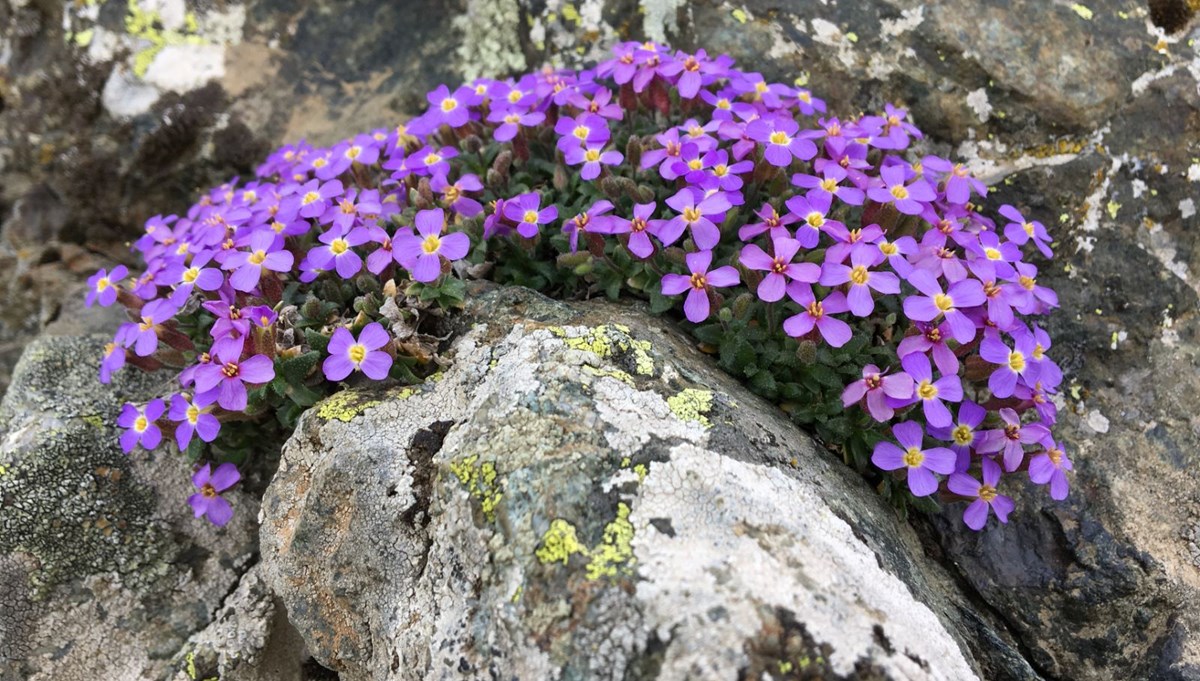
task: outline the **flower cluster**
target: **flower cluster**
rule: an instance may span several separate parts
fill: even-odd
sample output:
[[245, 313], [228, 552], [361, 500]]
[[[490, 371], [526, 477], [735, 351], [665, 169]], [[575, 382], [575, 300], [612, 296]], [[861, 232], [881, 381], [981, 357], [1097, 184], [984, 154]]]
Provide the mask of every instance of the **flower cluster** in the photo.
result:
[[[1000, 224], [980, 211], [988, 189], [959, 162], [911, 151], [922, 135], [902, 107], [840, 119], [807, 90], [734, 68], [730, 57], [675, 51], [654, 43], [625, 43], [590, 71], [545, 70], [515, 79], [484, 79], [428, 93], [429, 110], [404, 126], [365, 133], [324, 148], [300, 142], [275, 151], [248, 182], [237, 178], [204, 194], [184, 215], [154, 216], [134, 245], [147, 267], [134, 278], [122, 267], [93, 276], [87, 303], [123, 304], [131, 313], [101, 359], [102, 382], [124, 366], [178, 369], [179, 392], [121, 412], [123, 449], [157, 447], [165, 431], [196, 460], [241, 457], [253, 447], [238, 429], [274, 418], [286, 429], [303, 409], [347, 380], [411, 383], [430, 371], [436, 347], [420, 343], [422, 325], [463, 301], [464, 280], [483, 276], [564, 296], [642, 297], [660, 314], [680, 305], [702, 348], [861, 468], [870, 460], [887, 496], [901, 505], [938, 497], [967, 503], [963, 521], [974, 530], [985, 526], [990, 508], [1003, 523], [1014, 504], [998, 490], [1020, 473], [1058, 499], [1066, 496], [1071, 462], [1051, 433], [1061, 372], [1048, 355], [1050, 338], [1032, 319], [1058, 305], [1025, 252], [1052, 256], [1046, 227], [1006, 204]], [[237, 480], [236, 470], [197, 471], [196, 512], [222, 524], [230, 515], [214, 498]]]

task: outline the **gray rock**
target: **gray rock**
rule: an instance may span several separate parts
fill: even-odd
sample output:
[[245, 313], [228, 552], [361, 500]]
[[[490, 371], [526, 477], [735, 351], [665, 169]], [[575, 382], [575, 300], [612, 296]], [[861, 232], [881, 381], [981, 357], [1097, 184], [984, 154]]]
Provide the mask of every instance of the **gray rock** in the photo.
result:
[[916, 537], [862, 481], [786, 421], [782, 414], [712, 366], [685, 338], [643, 313], [609, 305], [555, 303], [522, 289], [503, 289], [475, 299], [444, 375], [415, 389], [341, 392], [308, 411], [288, 445], [265, 498], [261, 539], [263, 573], [317, 659], [347, 679], [521, 678], [626, 679], [853, 678], [1036, 678], [1002, 627], [964, 598], [945, 571], [925, 556]]
[[164, 376], [122, 371], [108, 388], [98, 384], [95, 374], [106, 336], [46, 336], [30, 344], [14, 372], [12, 387], [0, 407], [0, 614], [0, 678], [70, 681], [99, 678], [157, 679], [173, 674], [172, 661], [192, 633], [208, 627], [214, 613], [254, 558], [254, 498], [235, 490], [238, 516], [222, 531], [193, 518], [185, 499], [192, 493], [188, 463], [176, 452], [121, 454], [113, 421], [124, 400], [143, 400], [162, 391]]

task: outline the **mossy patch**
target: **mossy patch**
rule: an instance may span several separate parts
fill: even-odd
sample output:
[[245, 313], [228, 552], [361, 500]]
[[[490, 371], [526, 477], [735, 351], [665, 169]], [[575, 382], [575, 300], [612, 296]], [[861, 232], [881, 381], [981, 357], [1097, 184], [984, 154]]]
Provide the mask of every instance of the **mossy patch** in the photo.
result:
[[666, 399], [672, 412], [680, 419], [684, 421], [696, 421], [706, 428], [712, 427], [707, 415], [711, 411], [713, 403], [713, 395], [711, 391], [688, 388]]

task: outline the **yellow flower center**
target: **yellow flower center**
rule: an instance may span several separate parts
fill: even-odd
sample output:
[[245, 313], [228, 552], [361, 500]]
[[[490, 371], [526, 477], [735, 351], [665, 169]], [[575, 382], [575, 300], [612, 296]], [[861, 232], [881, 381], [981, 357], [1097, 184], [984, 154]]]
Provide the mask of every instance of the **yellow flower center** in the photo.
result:
[[1045, 349], [1039, 342], [1035, 347], [1031, 354], [1034, 359], [1039, 361], [1043, 359], [1045, 351]]
[[515, 104], [521, 99], [522, 95], [521, 91], [517, 90], [513, 90], [508, 94], [507, 98], [510, 103]]
[[764, 81], [760, 81], [755, 84], [755, 91], [760, 94], [768, 91], [768, 85]]
[[716, 108], [724, 110], [731, 110], [731, 103], [728, 98], [723, 98], [718, 100], [716, 104]]
[[348, 353], [349, 359], [356, 364], [360, 364], [365, 358], [367, 354], [367, 349], [362, 344], [354, 344], [349, 348]]
[[631, 231], [637, 233], [643, 232], [647, 229], [648, 225], [645, 219], [639, 218], [634, 218], [631, 222]]
[[823, 304], [819, 301], [814, 301], [807, 306], [806, 311], [815, 319], [821, 319], [824, 315]]
[[903, 200], [908, 198], [909, 194], [907, 188], [902, 185], [898, 185], [891, 187], [890, 192], [896, 200]]
[[1002, 259], [1002, 253], [997, 249], [988, 247], [984, 249], [985, 254], [988, 259], [993, 261]]
[[866, 284], [869, 278], [870, 274], [865, 266], [859, 265], [851, 269], [850, 278], [851, 282], [856, 285], [862, 285]]
[[286, 228], [285, 224], [279, 221], [273, 221], [270, 226], [272, 230], [276, 232], [276, 233], [280, 233]]
[[509, 124], [519, 124], [521, 116], [515, 113], [512, 113], [505, 116], [504, 121]]
[[1020, 285], [1027, 290], [1031, 291], [1035, 288], [1036, 284], [1036, 280], [1029, 276], [1021, 275], [1018, 280]]
[[836, 189], [838, 185], [838, 180], [831, 178], [827, 178], [820, 181], [820, 186], [824, 191], [832, 193]]
[[236, 363], [228, 362], [223, 365], [222, 370], [223, 375], [229, 378], [233, 378], [238, 376], [240, 372], [240, 368]]
[[438, 252], [441, 243], [440, 238], [436, 235], [428, 235], [422, 242], [421, 247], [423, 252], [427, 254], [433, 254]]
[[988, 503], [992, 502], [996, 498], [997, 494], [996, 488], [990, 485], [984, 485], [980, 486], [978, 493], [978, 497], [982, 500]]
[[99, 279], [96, 285], [96, 291], [103, 291], [107, 289], [110, 285], [110, 280], [106, 277], [102, 277], [104, 278]]
[[1060, 466], [1064, 452], [1060, 449], [1056, 448], [1049, 448], [1046, 453], [1049, 459], [1056, 467]]
[[186, 415], [187, 419], [190, 424], [194, 425], [198, 422], [198, 418], [200, 414], [200, 409], [194, 405], [190, 405], [186, 411]]
[[447, 97], [442, 100], [441, 105], [441, 109], [445, 112], [449, 112], [455, 110], [459, 106], [458, 101], [451, 97]]
[[427, 154], [424, 160], [425, 165], [429, 166], [434, 165], [440, 162], [442, 158], [439, 154], [435, 153]]
[[348, 148], [345, 154], [346, 158], [354, 160], [362, 153], [362, 148], [356, 145]]
[[524, 213], [523, 218], [523, 222], [534, 224], [536, 224], [538, 220], [538, 212], [533, 210], [529, 210]]
[[182, 278], [183, 283], [194, 283], [198, 277], [200, 270], [195, 267], [191, 267], [183, 273]]
[[703, 166], [702, 160], [697, 158], [690, 160], [687, 164], [690, 170], [700, 170]]
[[713, 170], [714, 174], [718, 177], [723, 177], [727, 175], [728, 171], [727, 165], [723, 164], [717, 164]]
[[587, 149], [584, 156], [587, 162], [595, 162], [599, 160], [601, 154], [599, 150], [593, 149]]
[[217, 497], [218, 493], [212, 485], [206, 482], [201, 488], [200, 492], [203, 497], [211, 499]]
[[329, 162], [323, 157], [319, 157], [313, 161], [314, 168], [323, 168]]
[[781, 131], [775, 131], [769, 137], [770, 143], [778, 145], [787, 145], [790, 141], [790, 136]]
[[974, 439], [973, 429], [971, 427], [964, 425], [958, 425], [952, 432], [952, 436], [955, 443], [963, 446], [971, 444]]
[[302, 199], [302, 204], [307, 206], [319, 200], [321, 196], [316, 192], [307, 192]]
[[149, 421], [144, 415], [140, 415], [135, 421], [133, 428], [136, 432], [141, 433], [147, 430], [149, 426]]
[[699, 221], [703, 217], [699, 209], [694, 207], [684, 208], [683, 215], [685, 222], [692, 223]]
[[580, 140], [585, 140], [590, 133], [590, 129], [586, 126], [581, 125], [574, 128], [573, 134], [576, 138]]
[[1019, 373], [1025, 369], [1026, 365], [1026, 361], [1024, 356], [1021, 352], [1013, 350], [1015, 351], [1010, 352], [1008, 360], [1008, 365], [1012, 371]]
[[919, 397], [924, 400], [934, 399], [938, 394], [938, 388], [927, 379], [923, 379], [919, 384], [916, 391]]
[[898, 253], [898, 247], [894, 244], [890, 242], [883, 242], [879, 244], [879, 248], [882, 253], [888, 256], [894, 255]]
[[910, 468], [916, 468], [921, 466], [926, 458], [924, 454], [918, 447], [911, 447], [906, 450], [903, 458], [904, 464]]
[[336, 238], [330, 245], [330, 251], [335, 255], [340, 255], [346, 252], [349, 248], [349, 244], [344, 239]]
[[342, 213], [348, 215], [355, 213], [355, 205], [349, 200], [344, 199], [339, 202], [339, 208]]
[[813, 211], [808, 214], [805, 219], [808, 225], [814, 228], [818, 228], [822, 227], [825, 221], [825, 216], [819, 212]]
[[1022, 226], [1027, 235], [1032, 236], [1034, 235], [1034, 225], [1030, 222], [1025, 222]]
[[248, 262], [254, 265], [261, 265], [265, 261], [266, 257], [266, 253], [262, 250], [257, 250], [251, 254], [248, 259]]
[[692, 273], [690, 280], [690, 286], [695, 289], [700, 290], [705, 290], [707, 287], [707, 279], [704, 273]]
[[942, 312], [950, 311], [954, 305], [953, 299], [949, 295], [939, 293], [933, 298], [935, 306]]

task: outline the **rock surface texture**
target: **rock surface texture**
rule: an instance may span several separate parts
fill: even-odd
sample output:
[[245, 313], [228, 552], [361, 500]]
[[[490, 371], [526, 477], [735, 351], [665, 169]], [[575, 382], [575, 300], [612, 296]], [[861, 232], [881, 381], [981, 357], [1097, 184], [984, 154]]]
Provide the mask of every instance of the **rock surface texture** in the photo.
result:
[[[179, 454], [123, 455], [111, 424], [124, 400], [144, 400], [161, 388], [157, 383], [166, 377], [124, 371], [107, 389], [95, 382], [96, 362], [103, 350], [105, 336], [79, 336], [45, 336], [30, 344], [14, 371], [12, 387], [0, 405], [0, 680], [87, 681], [94, 679], [163, 679], [191, 668], [205, 672], [240, 668], [242, 679], [296, 679], [298, 675], [270, 676], [263, 671], [291, 659], [296, 670], [306, 657], [297, 638], [275, 618], [270, 593], [240, 578], [257, 556], [254, 532], [254, 498], [235, 490], [242, 513], [221, 532], [193, 518], [185, 499], [192, 493], [188, 465]], [[220, 629], [226, 607], [235, 606], [241, 627]], [[255, 610], [244, 591], [253, 592], [266, 605]], [[215, 630], [225, 635], [188, 636]]]
[[404, 391], [342, 392], [306, 413], [263, 500], [262, 571], [317, 659], [347, 679], [664, 679], [867, 678], [949, 679], [1034, 677], [1001, 625], [974, 607], [942, 568], [925, 558], [917, 539], [865, 484], [764, 403], [716, 369], [678, 333], [642, 314], [607, 305], [555, 303], [523, 289], [502, 289], [475, 301], [451, 350], [452, 364], [439, 379]]

